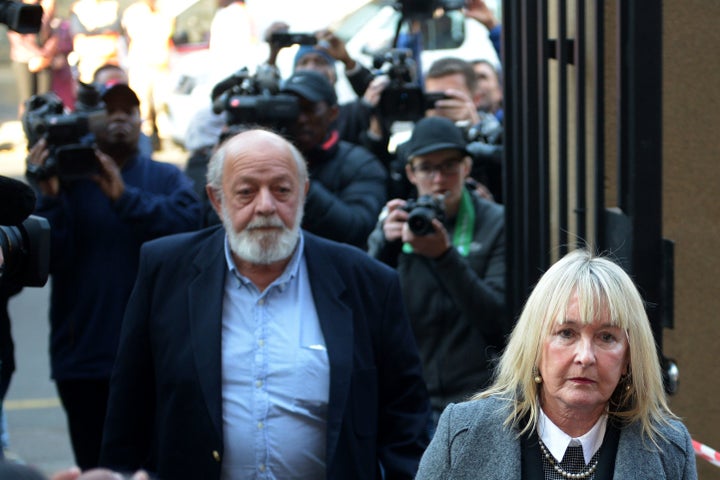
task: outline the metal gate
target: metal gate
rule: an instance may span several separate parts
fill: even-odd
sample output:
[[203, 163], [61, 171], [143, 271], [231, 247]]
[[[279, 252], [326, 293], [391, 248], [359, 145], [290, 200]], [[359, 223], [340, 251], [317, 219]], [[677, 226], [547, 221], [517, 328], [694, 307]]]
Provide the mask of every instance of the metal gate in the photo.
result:
[[662, 35], [662, 3], [655, 0], [619, 0], [607, 3], [601, 0], [503, 0], [503, 57], [505, 100], [505, 165], [504, 184], [507, 228], [508, 308], [515, 319], [534, 284], [551, 263], [569, 250], [580, 246], [613, 255], [634, 278], [648, 306], [648, 313], [666, 375], [666, 387], [671, 393], [676, 389], [676, 367], [662, 355], [662, 329], [673, 327], [673, 243], [662, 238]]

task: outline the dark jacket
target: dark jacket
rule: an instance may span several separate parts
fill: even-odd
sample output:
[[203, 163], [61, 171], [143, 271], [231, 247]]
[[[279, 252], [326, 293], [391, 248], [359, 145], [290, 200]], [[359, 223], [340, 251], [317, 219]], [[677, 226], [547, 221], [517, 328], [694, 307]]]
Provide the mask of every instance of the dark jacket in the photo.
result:
[[[487, 480], [524, 480], [521, 469], [521, 441], [516, 430], [503, 425], [507, 411], [507, 402], [493, 397], [449, 406], [440, 419], [438, 429], [422, 459], [416, 480], [482, 479]], [[621, 429], [612, 478], [620, 480], [697, 480], [695, 454], [687, 428], [679, 420], [669, 420], [669, 425], [659, 426], [662, 436], [657, 447], [641, 436], [639, 424], [631, 424]]]
[[303, 228], [312, 233], [333, 240], [365, 248], [367, 239], [375, 224], [386, 199], [386, 183], [387, 173], [377, 158], [363, 147], [339, 140], [337, 132], [333, 132], [328, 140], [321, 146], [306, 154], [309, 167], [310, 185], [305, 204]]
[[200, 228], [200, 204], [188, 178], [174, 165], [153, 161], [146, 157], [136, 156], [125, 165], [121, 172], [126, 192], [114, 203], [90, 180], [80, 180], [64, 188], [58, 198], [39, 196], [35, 214], [48, 219], [51, 227], [51, 261], [50, 272], [52, 283], [50, 306], [51, 337], [50, 346], [52, 377], [57, 380], [82, 379], [108, 379], [113, 365], [124, 309], [135, 279], [140, 248], [143, 242], [165, 235]]
[[[124, 471], [146, 468], [164, 479], [219, 479], [224, 451], [221, 365], [222, 309], [225, 278], [228, 272], [224, 251], [224, 229], [213, 227], [199, 232], [168, 237], [144, 245], [138, 279], [125, 316], [118, 359], [113, 375], [100, 464]], [[357, 249], [306, 234], [304, 252], [312, 294], [328, 352], [330, 382], [326, 432], [326, 479], [369, 480], [382, 478], [378, 470], [382, 464], [385, 479], [412, 479], [427, 441], [426, 431], [429, 407], [415, 344], [403, 308], [396, 274]]]
[[[437, 260], [401, 251], [401, 242], [386, 242], [380, 222], [369, 239], [369, 254], [390, 265], [397, 266], [405, 302], [423, 363], [423, 371], [434, 410], [440, 411], [449, 403], [463, 400], [483, 387], [491, 377], [491, 362], [504, 345], [504, 337], [511, 331], [511, 323], [505, 315], [505, 235], [503, 207], [471, 194], [476, 216], [470, 252], [465, 258], [453, 247]], [[451, 239], [455, 228], [453, 218], [445, 224]]]

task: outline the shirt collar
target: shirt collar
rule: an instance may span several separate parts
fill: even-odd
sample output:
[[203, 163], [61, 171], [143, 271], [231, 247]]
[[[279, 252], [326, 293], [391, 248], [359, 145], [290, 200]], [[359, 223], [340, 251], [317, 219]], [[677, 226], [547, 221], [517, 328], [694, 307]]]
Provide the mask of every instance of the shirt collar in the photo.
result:
[[[266, 291], [267, 291], [273, 286], [278, 285], [281, 290], [285, 288], [288, 282], [297, 276], [300, 266], [300, 262], [304, 248], [304, 237], [301, 229], [298, 238], [298, 242], [289, 262], [282, 274], [270, 284]], [[224, 250], [226, 262], [229, 271], [238, 282], [238, 287], [242, 285], [248, 287], [252, 285], [252, 282], [238, 271], [233, 259], [232, 253], [226, 233], [224, 243]]]
[[576, 438], [571, 437], [564, 432], [548, 418], [541, 408], [538, 426], [538, 434], [540, 438], [555, 459], [561, 461], [568, 446], [582, 445], [585, 462], [588, 465], [593, 456], [599, 449], [601, 445], [605, 434], [607, 423], [607, 415], [603, 414], [590, 431], [580, 437]]

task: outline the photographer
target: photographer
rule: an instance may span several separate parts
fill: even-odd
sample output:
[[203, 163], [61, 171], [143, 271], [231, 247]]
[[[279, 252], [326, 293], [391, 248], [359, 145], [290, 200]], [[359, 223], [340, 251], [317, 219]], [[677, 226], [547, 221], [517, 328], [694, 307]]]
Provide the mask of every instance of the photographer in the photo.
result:
[[[407, 156], [407, 145], [401, 143], [392, 154], [388, 150], [390, 139], [390, 126], [396, 119], [399, 108], [409, 113], [403, 120], [415, 121], [425, 116], [438, 116], [450, 119], [461, 129], [468, 143], [468, 150], [473, 159], [473, 167], [468, 180], [482, 197], [490, 200], [501, 201], [502, 126], [494, 116], [479, 109], [481, 98], [477, 89], [477, 76], [471, 64], [459, 58], [445, 56], [433, 62], [425, 77], [422, 91], [414, 82], [392, 86], [379, 77], [372, 82], [368, 90], [379, 88], [376, 97], [377, 107], [366, 136], [368, 148], [379, 156], [388, 167], [390, 174], [390, 181], [388, 187], [389, 196], [407, 197], [416, 190], [408, 181], [404, 173]], [[390, 71], [413, 69], [395, 60]], [[408, 98], [395, 108], [386, 107], [399, 101], [389, 101], [389, 98]]]
[[53, 278], [50, 313], [50, 344], [51, 372], [67, 417], [76, 462], [83, 470], [97, 466], [108, 392], [110, 375], [115, 356], [124, 309], [136, 276], [140, 248], [144, 241], [174, 233], [193, 230], [200, 226], [200, 204], [190, 182], [175, 165], [155, 161], [138, 153], [137, 148], [141, 122], [138, 97], [125, 83], [99, 86], [106, 112], [93, 131], [96, 143], [94, 154], [88, 158], [70, 155], [62, 162], [55, 156], [57, 151], [44, 137], [31, 147], [27, 160], [31, 182], [39, 192], [36, 214], [48, 219], [51, 226], [51, 254], [50, 273]]
[[306, 200], [303, 228], [320, 236], [364, 248], [369, 234], [386, 198], [386, 172], [379, 160], [363, 147], [341, 140], [337, 131], [332, 126], [338, 114], [337, 96], [332, 86], [323, 75], [313, 71], [298, 71], [283, 84], [281, 92], [293, 95], [298, 99], [300, 114], [287, 131], [293, 143], [302, 153], [306, 159], [311, 180]]
[[441, 117], [427, 117], [417, 123], [408, 144], [409, 153], [405, 171], [409, 180], [417, 189], [420, 196], [416, 203], [397, 198], [388, 201], [380, 220], [368, 240], [370, 255], [398, 269], [403, 295], [420, 353], [425, 378], [436, 422], [447, 403], [462, 401], [483, 387], [490, 379], [494, 355], [502, 349], [505, 335], [510, 331], [510, 322], [504, 313], [505, 269], [505, 236], [503, 207], [483, 199], [464, 185], [472, 164], [463, 136], [451, 120]]

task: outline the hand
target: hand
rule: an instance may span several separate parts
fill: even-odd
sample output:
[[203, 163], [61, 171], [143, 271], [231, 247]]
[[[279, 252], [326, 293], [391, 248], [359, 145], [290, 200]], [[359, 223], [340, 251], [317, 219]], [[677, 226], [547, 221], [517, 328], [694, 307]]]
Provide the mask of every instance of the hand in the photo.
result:
[[278, 54], [282, 47], [276, 43], [271, 41], [272, 34], [274, 33], [285, 32], [289, 31], [290, 27], [287, 23], [280, 21], [276, 21], [271, 24], [266, 30], [264, 36], [265, 42], [269, 44], [270, 50], [269, 57], [267, 63], [270, 65], [275, 65]]
[[407, 220], [408, 212], [401, 208], [406, 205], [406, 201], [401, 199], [392, 199], [385, 204], [384, 211], [388, 213], [383, 222], [383, 231], [385, 239], [390, 242], [396, 241], [402, 238], [402, 232]]
[[390, 81], [389, 77], [386, 75], [379, 75], [372, 80], [369, 84], [363, 96], [363, 102], [367, 104], [372, 107], [376, 107], [380, 100], [381, 95], [385, 88], [389, 85]]
[[96, 182], [100, 188], [112, 201], [117, 201], [124, 191], [124, 182], [119, 168], [113, 159], [108, 155], [96, 149], [95, 153], [99, 163], [100, 169], [99, 173], [90, 177]]
[[476, 125], [480, 120], [477, 110], [472, 98], [462, 91], [453, 89], [448, 89], [443, 92], [448, 98], [437, 100], [434, 105], [433, 109], [427, 111], [428, 116], [436, 115], [448, 118], [454, 122], [469, 122], [470, 125]]
[[318, 40], [317, 47], [327, 52], [332, 57], [342, 62], [345, 66], [345, 70], [351, 70], [356, 67], [356, 62], [350, 56], [346, 49], [345, 43], [335, 35], [332, 31], [326, 29], [316, 32], [316, 36]]
[[432, 224], [434, 231], [427, 235], [423, 235], [419, 236], [414, 234], [405, 223], [402, 230], [402, 241], [408, 243], [413, 247], [413, 253], [433, 259], [437, 258], [444, 254], [452, 246], [447, 231], [441, 222], [437, 219], [433, 219]]
[[[97, 468], [88, 470], [82, 473], [78, 467], [72, 467], [66, 470], [58, 472], [51, 476], [51, 480], [123, 480], [124, 476], [119, 473], [107, 469]], [[144, 470], [139, 470], [130, 477], [130, 480], [150, 480], [148, 475]]]
[[[26, 160], [28, 170], [35, 170], [45, 167], [49, 156], [49, 152], [46, 140], [43, 138], [36, 142], [36, 143], [29, 151]], [[47, 179], [37, 181], [37, 186], [41, 194], [50, 197], [57, 197], [60, 192], [60, 183], [58, 177], [55, 175]]]
[[489, 30], [491, 30], [500, 24], [491, 9], [487, 5], [484, 0], [466, 0], [466, 5], [463, 11], [466, 17], [473, 18], [485, 26]]

